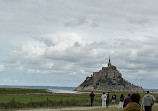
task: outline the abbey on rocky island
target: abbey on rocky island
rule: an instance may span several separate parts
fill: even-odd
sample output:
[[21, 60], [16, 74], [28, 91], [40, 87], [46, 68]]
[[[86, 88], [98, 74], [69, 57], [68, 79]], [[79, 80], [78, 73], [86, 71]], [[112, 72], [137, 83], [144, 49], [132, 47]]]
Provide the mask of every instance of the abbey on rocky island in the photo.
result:
[[124, 91], [141, 92], [145, 90], [142, 87], [134, 85], [122, 78], [122, 74], [118, 71], [116, 67], [112, 65], [110, 61], [110, 56], [109, 59], [108, 65], [107, 67], [103, 67], [101, 68], [103, 69], [98, 72], [93, 72], [93, 75], [90, 77], [86, 77], [86, 80], [75, 89], [77, 91]]

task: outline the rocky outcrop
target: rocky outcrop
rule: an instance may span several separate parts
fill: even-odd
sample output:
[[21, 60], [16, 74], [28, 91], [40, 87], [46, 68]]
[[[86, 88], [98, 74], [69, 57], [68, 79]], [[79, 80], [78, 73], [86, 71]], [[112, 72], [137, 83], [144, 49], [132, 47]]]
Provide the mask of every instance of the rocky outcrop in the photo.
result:
[[87, 77], [86, 80], [75, 89], [77, 91], [127, 91], [138, 92], [142, 92], [143, 90], [143, 88], [139, 86], [134, 85], [122, 78], [122, 74], [119, 72], [115, 66], [111, 65], [110, 58], [109, 60], [108, 67], [103, 67], [101, 68], [103, 69], [98, 72], [93, 72], [93, 75], [91, 77]]

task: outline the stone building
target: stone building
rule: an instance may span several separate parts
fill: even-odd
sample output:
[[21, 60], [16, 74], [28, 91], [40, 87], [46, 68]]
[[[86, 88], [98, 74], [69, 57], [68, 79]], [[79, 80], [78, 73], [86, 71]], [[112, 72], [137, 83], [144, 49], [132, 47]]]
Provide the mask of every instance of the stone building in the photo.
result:
[[122, 78], [122, 74], [118, 71], [116, 67], [111, 64], [110, 57], [109, 60], [107, 67], [102, 67], [102, 69], [98, 72], [93, 72], [93, 74], [90, 78], [89, 75], [84, 82], [78, 86], [75, 90], [80, 91], [133, 91], [142, 92], [143, 90], [143, 88], [138, 86], [134, 85], [127, 81]]

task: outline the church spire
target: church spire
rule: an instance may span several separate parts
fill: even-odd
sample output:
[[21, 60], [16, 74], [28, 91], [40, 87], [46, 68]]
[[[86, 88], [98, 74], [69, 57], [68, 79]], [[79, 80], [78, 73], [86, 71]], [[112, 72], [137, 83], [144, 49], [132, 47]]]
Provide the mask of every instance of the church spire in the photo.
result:
[[110, 55], [109, 57], [109, 64], [110, 62]]
[[110, 57], [109, 58], [108, 67], [111, 66]]

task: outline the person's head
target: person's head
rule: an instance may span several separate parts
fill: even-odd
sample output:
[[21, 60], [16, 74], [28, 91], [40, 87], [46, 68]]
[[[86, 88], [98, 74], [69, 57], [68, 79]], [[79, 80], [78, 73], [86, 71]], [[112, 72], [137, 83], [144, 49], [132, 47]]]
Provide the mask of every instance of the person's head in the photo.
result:
[[131, 96], [131, 102], [135, 102], [139, 104], [140, 99], [140, 95], [137, 93], [133, 93]]
[[105, 94], [105, 92], [102, 93]]
[[128, 98], [129, 97], [132, 95], [128, 94]]
[[149, 92], [150, 91], [147, 91], [147, 95]]
[[124, 98], [124, 96], [125, 95], [121, 94], [121, 97]]

